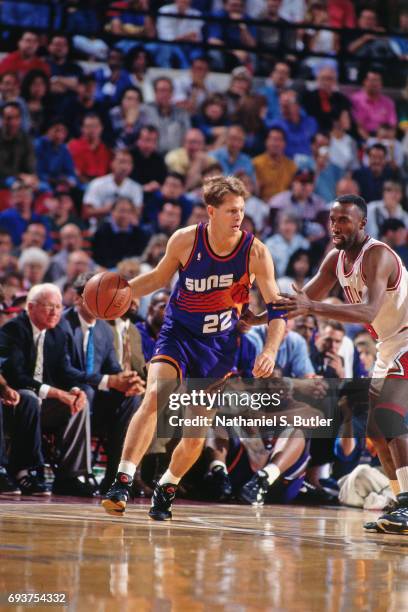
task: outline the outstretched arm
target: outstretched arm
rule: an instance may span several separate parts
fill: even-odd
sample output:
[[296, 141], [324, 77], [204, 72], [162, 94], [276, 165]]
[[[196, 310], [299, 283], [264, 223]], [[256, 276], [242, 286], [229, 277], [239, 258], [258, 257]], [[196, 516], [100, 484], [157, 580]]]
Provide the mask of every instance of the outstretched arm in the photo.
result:
[[[275, 279], [274, 266], [271, 256], [267, 248], [260, 241], [255, 240], [252, 249], [250, 261], [250, 270], [254, 275], [263, 299], [266, 304], [274, 302], [278, 299], [278, 290]], [[276, 318], [269, 322], [267, 335], [264, 348], [261, 354], [257, 356], [254, 366], [253, 373], [255, 377], [267, 377], [271, 375], [274, 368], [277, 351], [284, 336], [285, 330], [285, 322]]]
[[327, 255], [323, 261], [316, 275], [307, 283], [303, 289], [304, 293], [312, 300], [321, 300], [327, 297], [337, 282], [336, 269], [339, 253], [336, 249], [332, 249]]
[[193, 246], [195, 234], [195, 230], [192, 226], [175, 232], [169, 240], [164, 256], [153, 270], [138, 276], [129, 281], [132, 291], [133, 297], [138, 298], [144, 295], [147, 295], [159, 289], [167, 286], [178, 269], [183, 263], [183, 255], [187, 259]]
[[299, 292], [294, 296], [284, 296], [284, 300], [277, 303], [274, 308], [287, 310], [287, 318], [293, 318], [300, 315], [314, 314], [344, 322], [371, 324], [376, 317], [382, 305], [386, 295], [387, 286], [390, 280], [395, 280], [397, 270], [395, 257], [388, 249], [379, 247], [370, 250], [364, 255], [363, 263], [366, 279], [367, 292], [361, 303], [336, 305], [320, 303], [311, 299], [307, 290]]

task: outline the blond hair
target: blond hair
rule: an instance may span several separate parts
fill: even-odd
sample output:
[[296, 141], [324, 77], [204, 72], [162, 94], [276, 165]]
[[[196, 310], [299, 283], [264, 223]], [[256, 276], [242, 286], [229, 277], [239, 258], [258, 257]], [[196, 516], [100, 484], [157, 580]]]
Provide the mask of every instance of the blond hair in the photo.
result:
[[241, 197], [245, 199], [249, 197], [249, 195], [243, 183], [240, 179], [233, 176], [220, 176], [213, 176], [205, 179], [203, 186], [203, 198], [206, 205], [211, 205], [215, 207], [221, 206], [226, 195], [232, 194]]

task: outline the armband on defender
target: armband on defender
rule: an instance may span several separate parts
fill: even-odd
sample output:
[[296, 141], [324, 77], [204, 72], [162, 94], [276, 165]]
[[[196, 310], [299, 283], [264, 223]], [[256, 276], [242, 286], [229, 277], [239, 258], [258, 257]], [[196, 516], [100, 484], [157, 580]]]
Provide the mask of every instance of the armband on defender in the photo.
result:
[[267, 305], [266, 303], [268, 318], [268, 323], [272, 320], [276, 319], [280, 319], [286, 322], [286, 318], [281, 318], [288, 312], [285, 310], [278, 310], [274, 309], [272, 303], [268, 303]]

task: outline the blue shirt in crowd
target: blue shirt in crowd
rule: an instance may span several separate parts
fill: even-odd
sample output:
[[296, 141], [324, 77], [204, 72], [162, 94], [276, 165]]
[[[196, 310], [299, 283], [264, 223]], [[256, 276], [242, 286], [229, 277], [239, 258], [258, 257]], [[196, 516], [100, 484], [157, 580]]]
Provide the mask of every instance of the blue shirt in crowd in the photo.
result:
[[243, 171], [250, 176], [255, 181], [255, 174], [251, 158], [247, 155], [241, 152], [236, 159], [232, 162], [226, 147], [222, 147], [211, 152], [211, 156], [219, 162], [222, 167], [223, 173], [229, 175], [234, 175], [238, 171]]
[[48, 183], [50, 179], [57, 180], [63, 178], [69, 179], [76, 184], [76, 178], [74, 164], [70, 152], [65, 144], [55, 146], [45, 135], [36, 140], [35, 147], [35, 151], [37, 162], [37, 173], [41, 181]]
[[43, 249], [48, 250], [52, 247], [52, 240], [50, 236], [50, 225], [49, 221], [45, 216], [39, 215], [36, 213], [32, 213], [30, 220], [25, 220], [15, 208], [10, 208], [0, 213], [0, 227], [9, 233], [15, 246], [20, 246], [22, 235], [26, 230], [29, 224], [34, 223], [40, 223], [46, 227], [47, 235]]
[[279, 127], [285, 131], [286, 135], [286, 148], [285, 153], [289, 158], [293, 159], [296, 154], [311, 155], [311, 140], [318, 130], [318, 124], [314, 118], [301, 111], [301, 114], [299, 123], [290, 122], [282, 117], [271, 122], [268, 127]]
[[[308, 354], [307, 344], [304, 338], [294, 331], [289, 331], [283, 340], [278, 350], [276, 361], [276, 366], [282, 369], [283, 376], [299, 378], [315, 373], [314, 369]], [[265, 342], [267, 329], [266, 325], [254, 326], [247, 334], [254, 343], [256, 347], [257, 355], [262, 352]]]

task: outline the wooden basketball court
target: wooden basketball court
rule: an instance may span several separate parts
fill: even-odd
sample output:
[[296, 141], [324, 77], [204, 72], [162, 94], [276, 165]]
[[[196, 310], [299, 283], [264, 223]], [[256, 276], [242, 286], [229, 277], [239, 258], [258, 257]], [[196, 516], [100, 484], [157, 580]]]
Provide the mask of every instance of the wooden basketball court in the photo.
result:
[[[7, 603], [9, 593], [66, 593], [67, 609], [92, 612], [184, 611], [188, 612], [265, 610], [282, 611], [399, 611], [408, 609], [408, 538], [363, 533], [362, 520], [373, 520], [375, 513], [343, 508], [309, 508], [294, 506], [266, 506], [260, 509], [244, 506], [176, 503], [173, 522], [155, 523], [146, 516], [147, 502], [131, 504], [124, 518], [109, 517], [99, 505], [99, 499], [87, 503], [60, 499], [43, 501], [1, 501], [0, 506], [0, 574], [1, 610], [26, 610], [28, 605]], [[33, 609], [50, 610], [64, 608], [53, 604], [37, 604]]]

